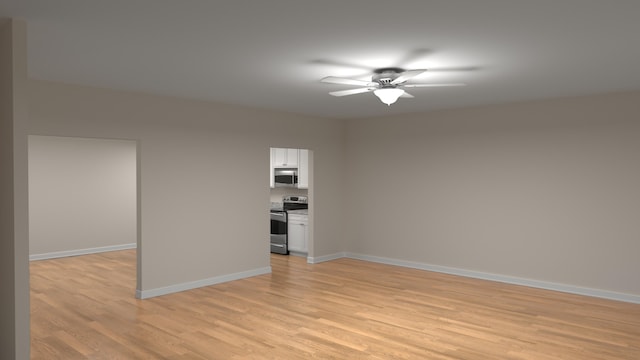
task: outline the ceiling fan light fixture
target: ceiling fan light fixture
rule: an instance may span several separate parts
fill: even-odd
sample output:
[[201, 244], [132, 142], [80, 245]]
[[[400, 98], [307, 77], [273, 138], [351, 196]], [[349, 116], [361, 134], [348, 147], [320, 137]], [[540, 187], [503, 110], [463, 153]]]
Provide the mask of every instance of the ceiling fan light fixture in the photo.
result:
[[397, 88], [382, 88], [374, 91], [374, 93], [381, 101], [389, 106], [397, 101], [398, 98], [404, 94], [404, 90]]

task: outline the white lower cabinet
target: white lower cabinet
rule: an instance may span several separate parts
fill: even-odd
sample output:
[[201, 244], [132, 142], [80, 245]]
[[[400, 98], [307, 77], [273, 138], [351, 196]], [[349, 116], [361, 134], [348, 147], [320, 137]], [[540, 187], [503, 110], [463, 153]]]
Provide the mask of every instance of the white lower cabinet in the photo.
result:
[[293, 214], [289, 214], [288, 219], [288, 247], [289, 251], [301, 253], [308, 253], [308, 215]]

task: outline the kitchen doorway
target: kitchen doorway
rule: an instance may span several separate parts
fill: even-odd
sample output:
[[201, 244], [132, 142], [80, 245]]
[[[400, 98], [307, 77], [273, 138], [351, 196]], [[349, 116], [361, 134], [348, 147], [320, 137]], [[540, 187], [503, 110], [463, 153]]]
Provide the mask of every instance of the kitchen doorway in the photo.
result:
[[314, 180], [313, 162], [314, 152], [309, 149], [287, 148], [270, 148], [270, 208], [271, 230], [270, 236], [271, 242], [270, 250], [272, 254], [291, 255], [312, 258], [314, 253], [313, 226], [314, 203], [313, 188]]

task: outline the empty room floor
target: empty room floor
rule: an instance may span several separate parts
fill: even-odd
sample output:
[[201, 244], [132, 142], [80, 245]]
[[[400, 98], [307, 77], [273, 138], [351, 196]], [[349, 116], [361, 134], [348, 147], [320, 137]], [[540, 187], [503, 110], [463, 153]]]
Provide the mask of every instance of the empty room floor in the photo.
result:
[[569, 294], [347, 259], [309, 265], [300, 257], [271, 255], [273, 273], [145, 300], [135, 299], [135, 249], [99, 254], [31, 262], [31, 353], [33, 359], [410, 359], [640, 359], [640, 305]]

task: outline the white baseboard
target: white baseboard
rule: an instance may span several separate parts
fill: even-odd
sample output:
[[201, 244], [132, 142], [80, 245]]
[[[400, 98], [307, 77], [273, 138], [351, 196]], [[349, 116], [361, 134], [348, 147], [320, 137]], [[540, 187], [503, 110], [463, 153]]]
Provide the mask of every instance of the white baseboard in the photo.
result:
[[346, 252], [342, 252], [338, 253], [332, 254], [316, 257], [307, 257], [307, 263], [311, 264], [315, 264], [319, 263], [338, 259], [346, 257], [348, 257]]
[[82, 249], [62, 251], [39, 254], [33, 254], [28, 257], [30, 261], [50, 259], [73, 256], [92, 254], [105, 252], [122, 250], [133, 249], [137, 248], [137, 243], [132, 243], [130, 244], [115, 245], [109, 246], [99, 247]]
[[614, 300], [640, 304], [640, 295], [623, 293], [556, 283], [495, 274], [448, 267], [381, 257], [352, 253], [346, 253], [344, 257], [355, 259], [385, 264], [436, 272], [499, 282], [570, 293]]
[[307, 252], [302, 252], [291, 250], [289, 250], [289, 255], [293, 256], [302, 257], [306, 258], [307, 256]]
[[136, 298], [141, 299], [146, 299], [154, 297], [193, 289], [241, 279], [261, 275], [268, 274], [272, 272], [271, 266], [268, 267], [260, 268], [236, 273], [213, 277], [211, 278], [188, 282], [178, 284], [165, 287], [147, 290], [136, 290]]

